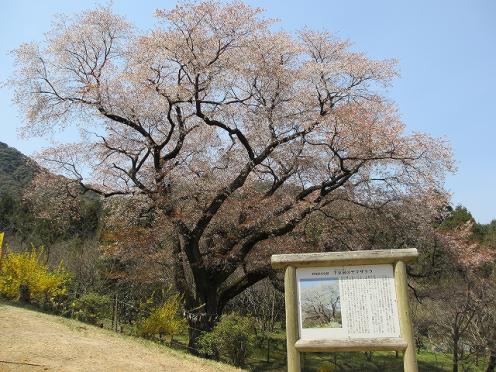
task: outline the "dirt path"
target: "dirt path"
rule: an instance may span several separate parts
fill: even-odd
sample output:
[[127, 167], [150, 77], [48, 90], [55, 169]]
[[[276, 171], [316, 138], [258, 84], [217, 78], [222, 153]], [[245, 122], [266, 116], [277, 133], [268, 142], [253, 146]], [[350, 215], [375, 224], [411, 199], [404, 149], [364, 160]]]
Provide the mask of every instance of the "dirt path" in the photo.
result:
[[130, 371], [182, 371], [193, 372], [236, 371], [236, 369], [225, 365], [204, 360], [154, 344], [150, 342], [120, 335], [75, 321], [32, 311], [0, 303], [0, 371], [117, 371], [121, 372]]

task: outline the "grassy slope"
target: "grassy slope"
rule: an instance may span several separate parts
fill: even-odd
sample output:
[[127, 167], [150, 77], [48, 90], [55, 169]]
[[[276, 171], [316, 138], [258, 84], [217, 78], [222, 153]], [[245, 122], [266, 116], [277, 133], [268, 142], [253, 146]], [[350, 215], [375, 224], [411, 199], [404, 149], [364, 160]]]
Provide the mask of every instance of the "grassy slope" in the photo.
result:
[[[171, 349], [149, 341], [116, 333], [73, 320], [25, 309], [0, 302], [0, 371], [55, 371], [183, 371], [236, 371], [234, 367], [194, 357], [184, 352]], [[394, 353], [374, 352], [371, 361], [367, 361], [364, 353], [339, 353], [335, 354], [317, 353], [305, 353], [302, 359], [302, 371], [307, 372], [329, 372], [333, 371], [350, 372], [376, 371], [399, 372], [403, 370], [401, 357], [396, 358]], [[266, 343], [259, 344], [255, 353], [248, 361], [248, 368], [253, 371], [264, 371], [281, 372], [286, 370], [284, 333], [280, 332], [272, 338], [270, 349], [270, 363], [266, 362], [267, 354]], [[419, 371], [438, 372], [451, 371], [451, 361], [449, 355], [424, 351], [417, 354]], [[483, 371], [484, 360], [479, 366], [471, 365], [469, 370], [473, 372]]]
[[121, 335], [80, 322], [0, 303], [0, 371], [7, 371], [110, 371], [200, 371], [210, 372], [219, 371], [237, 371], [233, 367], [194, 357], [145, 340]]

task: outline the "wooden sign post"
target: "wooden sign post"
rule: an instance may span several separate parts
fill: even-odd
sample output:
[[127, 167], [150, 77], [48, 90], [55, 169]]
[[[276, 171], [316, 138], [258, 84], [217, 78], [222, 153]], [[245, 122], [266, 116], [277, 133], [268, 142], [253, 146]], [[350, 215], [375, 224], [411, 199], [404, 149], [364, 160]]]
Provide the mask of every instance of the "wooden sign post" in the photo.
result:
[[397, 249], [341, 252], [273, 255], [271, 259], [272, 267], [278, 269], [285, 269], [285, 297], [287, 344], [287, 363], [289, 372], [301, 372], [300, 359], [300, 352], [396, 351], [403, 351], [404, 372], [418, 372], [416, 354], [408, 302], [406, 268], [405, 264], [416, 261], [418, 254], [417, 249]]

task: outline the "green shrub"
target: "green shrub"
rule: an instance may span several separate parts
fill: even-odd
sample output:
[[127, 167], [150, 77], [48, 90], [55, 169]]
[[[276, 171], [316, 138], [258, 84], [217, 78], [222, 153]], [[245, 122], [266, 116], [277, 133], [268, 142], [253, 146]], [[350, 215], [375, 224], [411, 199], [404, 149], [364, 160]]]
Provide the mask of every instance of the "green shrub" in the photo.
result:
[[56, 297], [64, 296], [67, 291], [67, 285], [71, 277], [69, 272], [65, 270], [62, 264], [53, 270], [50, 270], [46, 264], [42, 263], [43, 248], [37, 249], [33, 247], [31, 251], [18, 253], [7, 251], [0, 263], [0, 293], [7, 298], [12, 299], [17, 299], [24, 302], [42, 304], [53, 302]]
[[111, 300], [108, 296], [97, 294], [99, 293], [88, 292], [73, 302], [74, 316], [78, 319], [95, 325], [98, 321], [103, 319], [109, 316], [111, 311]]
[[179, 315], [181, 307], [181, 299], [179, 295], [175, 295], [167, 299], [163, 305], [152, 310], [149, 316], [139, 323], [138, 328], [138, 332], [142, 337], [152, 338], [156, 335], [162, 336], [167, 335], [171, 335], [171, 342], [174, 335], [181, 333], [186, 328], [186, 322], [184, 318]]
[[234, 313], [222, 317], [218, 324], [214, 328], [211, 332], [203, 334], [199, 339], [198, 343], [199, 347], [199, 351], [206, 354], [214, 357], [218, 359], [221, 354], [226, 354], [231, 362], [237, 366], [243, 366], [247, 358], [253, 350], [253, 345], [256, 340], [255, 323], [253, 318], [239, 315]]

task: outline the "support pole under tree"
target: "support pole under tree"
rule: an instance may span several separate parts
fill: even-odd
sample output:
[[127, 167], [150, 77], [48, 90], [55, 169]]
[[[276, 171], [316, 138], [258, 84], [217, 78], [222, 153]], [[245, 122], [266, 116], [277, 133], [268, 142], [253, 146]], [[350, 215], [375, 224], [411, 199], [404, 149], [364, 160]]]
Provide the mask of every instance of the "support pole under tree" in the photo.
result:
[[407, 347], [404, 353], [403, 359], [404, 361], [404, 372], [418, 372], [418, 368], [416, 358], [416, 351], [412, 326], [410, 319], [410, 313], [408, 299], [408, 294], [407, 292], [408, 288], [406, 270], [406, 264], [402, 261], [398, 261], [395, 265], [394, 271], [397, 299], [398, 311], [400, 326], [400, 335], [407, 343]]
[[118, 296], [116, 292], [115, 296], [113, 312], [113, 325], [112, 327], [115, 332], [119, 331], [118, 330]]
[[285, 299], [286, 321], [287, 347], [287, 368], [288, 372], [300, 372], [301, 369], [300, 364], [300, 353], [295, 349], [295, 344], [298, 339], [298, 312], [297, 299], [296, 276], [296, 267], [288, 266], [285, 272]]

